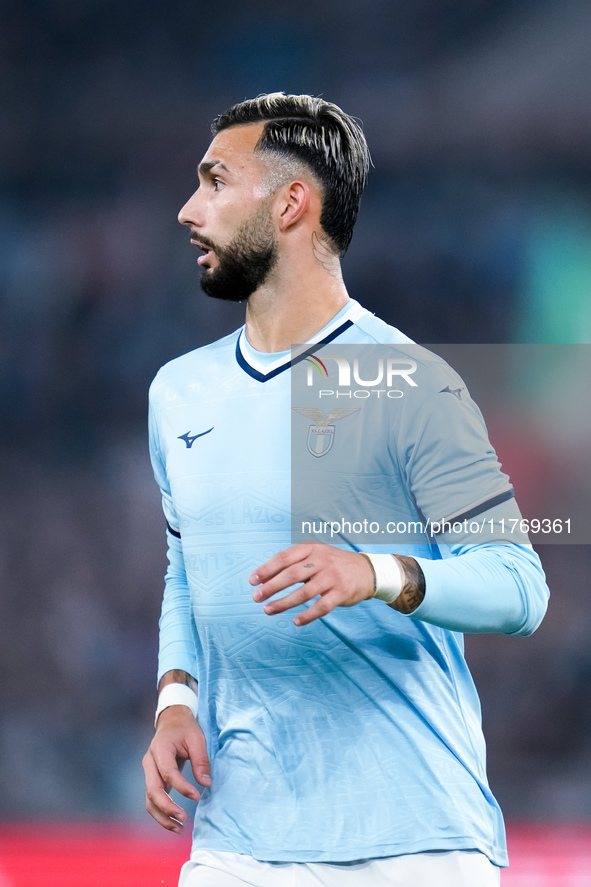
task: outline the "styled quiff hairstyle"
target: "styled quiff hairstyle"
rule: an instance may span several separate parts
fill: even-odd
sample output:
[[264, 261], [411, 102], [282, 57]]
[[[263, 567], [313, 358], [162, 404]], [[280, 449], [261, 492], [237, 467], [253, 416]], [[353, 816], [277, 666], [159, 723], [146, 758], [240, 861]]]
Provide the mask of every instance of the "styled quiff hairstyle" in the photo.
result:
[[360, 125], [336, 105], [308, 95], [288, 95], [279, 92], [263, 95], [237, 104], [213, 120], [212, 131], [214, 135], [230, 127], [267, 121], [254, 151], [270, 154], [305, 165], [320, 184], [322, 195], [321, 227], [341, 257], [345, 254], [351, 240], [361, 196], [367, 177], [370, 161], [369, 150]]

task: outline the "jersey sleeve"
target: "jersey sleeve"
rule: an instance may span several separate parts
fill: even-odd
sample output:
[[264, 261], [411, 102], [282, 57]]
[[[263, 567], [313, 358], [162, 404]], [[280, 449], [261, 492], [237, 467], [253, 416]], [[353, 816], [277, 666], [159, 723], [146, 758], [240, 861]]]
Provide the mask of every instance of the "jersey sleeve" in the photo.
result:
[[477, 633], [494, 632], [529, 635], [537, 628], [546, 610], [549, 593], [540, 561], [524, 536], [511, 535], [508, 528], [515, 525], [521, 517], [509, 478], [503, 471], [490, 441], [482, 414], [470, 396], [462, 379], [443, 362], [427, 369], [418, 385], [423, 389], [406, 418], [401, 437], [402, 457], [409, 487], [420, 511], [429, 524], [441, 555], [441, 559], [416, 558], [425, 576], [426, 586], [425, 599], [410, 616], [455, 631]]
[[158, 682], [165, 673], [171, 670], [183, 670], [198, 680], [195, 645], [191, 625], [191, 605], [182, 547], [178, 517], [175, 511], [161, 448], [156, 417], [156, 411], [151, 399], [149, 413], [149, 436], [150, 454], [155, 478], [161, 490], [163, 508], [167, 524], [168, 558], [169, 564], [165, 577], [165, 586], [159, 628]]
[[173, 536], [180, 538], [180, 531], [179, 520], [174, 505], [166, 472], [165, 462], [162, 452], [156, 414], [156, 408], [152, 400], [152, 394], [150, 393], [148, 420], [150, 457], [155, 479], [159, 486], [162, 498], [162, 505], [168, 529]]
[[504, 501], [513, 498], [513, 489], [508, 476], [502, 470], [494, 450], [488, 439], [488, 433], [481, 412], [472, 399], [461, 377], [442, 361], [427, 366], [418, 380], [418, 387], [409, 393], [397, 444], [408, 486], [423, 516], [431, 523], [439, 524], [451, 520], [461, 521], [468, 517], [473, 517]]
[[415, 558], [424, 573], [426, 590], [424, 600], [410, 617], [454, 631], [470, 633], [493, 633], [531, 635], [540, 624], [547, 608], [549, 592], [538, 555], [528, 545], [490, 543], [476, 546], [456, 545], [449, 548], [449, 556], [441, 560], [430, 560], [420, 557]]

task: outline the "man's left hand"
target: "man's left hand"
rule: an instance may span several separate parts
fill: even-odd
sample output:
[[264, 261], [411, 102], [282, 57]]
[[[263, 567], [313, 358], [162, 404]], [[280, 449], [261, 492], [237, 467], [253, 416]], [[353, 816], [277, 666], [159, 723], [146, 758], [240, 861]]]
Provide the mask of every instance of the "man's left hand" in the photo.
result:
[[359, 553], [342, 550], [327, 544], [312, 542], [303, 542], [281, 551], [256, 570], [249, 578], [250, 584], [259, 586], [253, 594], [254, 601], [265, 601], [282, 590], [298, 583], [304, 583], [284, 597], [266, 604], [264, 608], [266, 614], [273, 615], [305, 603], [320, 594], [319, 599], [310, 607], [297, 615], [293, 620], [296, 625], [304, 625], [328, 613], [338, 606], [351, 606], [359, 602], [373, 597], [374, 589], [372, 570], [367, 560]]

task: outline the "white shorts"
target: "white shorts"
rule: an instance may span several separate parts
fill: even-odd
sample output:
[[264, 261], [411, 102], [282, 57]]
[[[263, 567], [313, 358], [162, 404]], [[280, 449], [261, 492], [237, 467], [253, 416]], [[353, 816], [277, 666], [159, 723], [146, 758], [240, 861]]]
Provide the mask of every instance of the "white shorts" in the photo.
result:
[[438, 851], [342, 863], [290, 863], [262, 862], [241, 854], [205, 850], [194, 853], [191, 860], [182, 867], [178, 887], [283, 887], [500, 887], [500, 869], [494, 865], [480, 851]]

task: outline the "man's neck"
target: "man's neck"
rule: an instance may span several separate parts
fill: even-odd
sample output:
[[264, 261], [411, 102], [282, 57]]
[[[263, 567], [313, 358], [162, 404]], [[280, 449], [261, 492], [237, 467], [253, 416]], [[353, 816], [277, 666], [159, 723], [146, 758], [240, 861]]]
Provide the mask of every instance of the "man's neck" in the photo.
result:
[[268, 353], [284, 351], [297, 344], [306, 342], [327, 324], [350, 300], [341, 275], [328, 274], [322, 269], [311, 274], [291, 275], [271, 281], [253, 294], [249, 300], [246, 312], [246, 333], [249, 343], [257, 350]]

